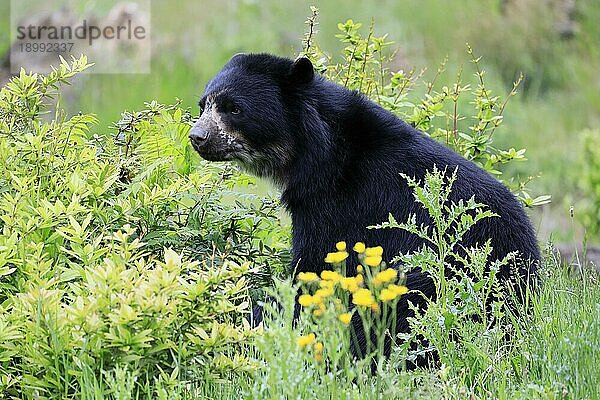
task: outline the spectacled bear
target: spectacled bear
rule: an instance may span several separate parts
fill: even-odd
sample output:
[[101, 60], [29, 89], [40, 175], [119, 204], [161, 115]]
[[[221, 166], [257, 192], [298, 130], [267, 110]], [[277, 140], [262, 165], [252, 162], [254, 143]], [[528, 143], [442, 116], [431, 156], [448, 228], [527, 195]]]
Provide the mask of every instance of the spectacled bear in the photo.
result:
[[[422, 180], [426, 172], [434, 168], [458, 171], [450, 200], [474, 198], [499, 216], [479, 221], [463, 239], [462, 244], [469, 247], [491, 240], [491, 260], [501, 259], [511, 252], [519, 252], [522, 260], [517, 271], [507, 268], [500, 270], [501, 279], [513, 278], [521, 282], [532, 281], [540, 255], [534, 231], [521, 204], [505, 186], [478, 166], [437, 142], [356, 91], [351, 91], [326, 79], [315, 71], [307, 58], [292, 60], [267, 54], [237, 54], [208, 83], [200, 101], [201, 115], [188, 134], [195, 150], [207, 161], [236, 161], [246, 170], [260, 177], [271, 178], [282, 190], [282, 201], [292, 217], [293, 269], [295, 273], [312, 271], [318, 273], [327, 268], [323, 258], [340, 240], [351, 244], [360, 241], [370, 246], [383, 246], [385, 260], [417, 250], [425, 242], [406, 231], [366, 229], [387, 220], [389, 212], [399, 221], [406, 221], [410, 214], [415, 214], [417, 224], [428, 224], [426, 210], [415, 203], [412, 191], [400, 173]], [[419, 270], [407, 274], [407, 287], [435, 297], [433, 282]], [[406, 316], [410, 315], [406, 302], [408, 295], [400, 303], [398, 330], [407, 330]], [[350, 258], [347, 263], [351, 275], [358, 260]]]

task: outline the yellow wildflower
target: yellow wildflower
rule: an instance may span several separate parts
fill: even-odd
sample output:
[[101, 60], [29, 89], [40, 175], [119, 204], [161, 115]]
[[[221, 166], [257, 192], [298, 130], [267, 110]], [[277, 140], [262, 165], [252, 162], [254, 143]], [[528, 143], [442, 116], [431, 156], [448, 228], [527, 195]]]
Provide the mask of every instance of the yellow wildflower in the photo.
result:
[[374, 281], [376, 281], [382, 283], [386, 283], [396, 279], [397, 275], [397, 270], [396, 270], [392, 268], [388, 268], [385, 270], [380, 272], [375, 276]]
[[304, 295], [299, 296], [298, 302], [299, 302], [301, 306], [308, 307], [314, 304], [313, 296], [306, 294], [302, 294]]
[[394, 300], [398, 295], [396, 292], [387, 288], [384, 288], [379, 295], [379, 297], [381, 301], [386, 302]]
[[335, 271], [325, 270], [321, 272], [321, 278], [326, 281], [337, 282], [343, 277], [337, 272]]
[[318, 362], [322, 362], [323, 360], [323, 352], [324, 346], [322, 342], [316, 342], [314, 345], [314, 356], [316, 361]]
[[354, 245], [353, 250], [358, 253], [362, 253], [365, 251], [366, 247], [364, 243], [362, 242], [358, 242]]
[[352, 300], [355, 305], [367, 307], [372, 305], [375, 301], [372, 294], [369, 289], [367, 289], [363, 288], [358, 290], [354, 293], [353, 294], [353, 298]]
[[332, 280], [322, 280], [319, 282], [319, 286], [322, 288], [330, 289], [334, 288], [336, 282]]
[[401, 286], [393, 284], [390, 284], [387, 289], [393, 292], [398, 296], [404, 295], [404, 294], [408, 293], [409, 289], [405, 286]]
[[328, 253], [324, 261], [327, 263], [334, 264], [340, 263], [345, 260], [348, 256], [348, 253], [345, 251], [337, 251], [339, 252]]
[[349, 324], [351, 320], [351, 313], [343, 313], [338, 316], [338, 319], [345, 325], [349, 325]]
[[380, 300], [385, 302], [393, 300], [405, 294], [410, 290], [405, 286], [401, 286], [393, 284], [390, 284], [388, 287], [382, 290], [379, 296]]
[[356, 281], [358, 285], [361, 285], [364, 281], [363, 275], [361, 274], [357, 274], [355, 278]]
[[318, 293], [314, 292], [316, 293], [312, 296], [312, 302], [314, 305], [318, 305], [323, 303], [323, 298], [321, 294], [323, 293]]
[[342, 289], [346, 290], [352, 293], [356, 292], [358, 289], [359, 283], [358, 283], [356, 278], [352, 277], [344, 277], [340, 282]]
[[382, 260], [382, 257], [380, 256], [375, 255], [371, 256], [366, 256], [365, 258], [365, 262], [368, 266], [375, 267], [380, 265]]
[[341, 241], [336, 243], [336, 249], [341, 252], [346, 250], [346, 243], [345, 241]]
[[313, 314], [315, 317], [319, 317], [323, 315], [324, 314], [326, 310], [326, 306], [322, 302], [318, 304], [318, 308], [314, 310], [313, 309]]
[[358, 274], [359, 273], [360, 274], [364, 272], [364, 269], [362, 265], [358, 265], [356, 270]]
[[378, 303], [374, 303], [370, 305], [371, 310], [376, 313], [379, 313], [380, 309], [379, 305]]
[[315, 296], [316, 296], [322, 299], [326, 298], [334, 294], [334, 289], [330, 287], [328, 288], [323, 288], [319, 289], [315, 292]]
[[316, 337], [314, 333], [310, 333], [310, 334], [302, 336], [296, 339], [297, 344], [301, 347], [299, 348], [304, 348], [311, 345], [316, 341]]
[[309, 282], [318, 281], [319, 279], [318, 275], [316, 273], [312, 272], [300, 272], [297, 277], [299, 281], [305, 282]]
[[383, 248], [380, 246], [375, 246], [377, 247], [373, 247], [367, 248], [365, 249], [365, 253], [366, 257], [377, 256], [381, 257], [383, 254]]

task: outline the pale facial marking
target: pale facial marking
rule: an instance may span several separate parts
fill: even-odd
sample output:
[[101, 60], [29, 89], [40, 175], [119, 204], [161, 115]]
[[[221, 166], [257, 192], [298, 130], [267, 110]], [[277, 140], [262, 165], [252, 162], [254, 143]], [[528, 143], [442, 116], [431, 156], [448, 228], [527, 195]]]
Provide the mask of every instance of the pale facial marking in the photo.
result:
[[221, 138], [224, 140], [227, 145], [232, 146], [239, 145], [241, 140], [240, 135], [233, 131], [229, 130], [229, 129], [222, 119], [221, 116], [217, 110], [217, 107], [214, 101], [215, 97], [222, 93], [221, 92], [208, 96], [206, 103], [205, 109], [199, 120], [200, 123], [206, 126], [216, 125], [216, 130]]
[[[218, 137], [220, 142], [226, 146], [233, 157], [229, 159], [236, 160], [243, 169], [255, 175], [265, 178], [269, 178], [280, 187], [286, 178], [283, 174], [278, 173], [283, 165], [287, 164], [291, 156], [283, 145], [279, 144], [272, 144], [267, 148], [259, 149], [253, 149], [241, 132], [231, 129], [223, 119], [221, 114], [218, 112], [215, 100], [223, 91], [209, 95], [206, 99], [204, 110], [197, 123], [205, 127], [215, 138]], [[273, 158], [273, 153], [278, 154]], [[264, 154], [265, 151], [269, 153]]]

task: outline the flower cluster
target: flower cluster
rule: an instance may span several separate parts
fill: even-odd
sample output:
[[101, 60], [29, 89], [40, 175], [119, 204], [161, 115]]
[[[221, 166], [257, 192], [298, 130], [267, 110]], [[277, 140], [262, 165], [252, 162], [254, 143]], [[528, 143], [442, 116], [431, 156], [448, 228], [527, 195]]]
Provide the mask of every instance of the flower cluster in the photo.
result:
[[304, 307], [313, 307], [313, 315], [317, 317], [323, 315], [327, 308], [326, 303], [328, 299], [333, 299], [336, 311], [341, 309], [341, 302], [335, 303], [341, 299], [335, 296], [337, 287], [350, 293], [355, 293], [363, 283], [363, 276], [359, 275], [352, 277], [344, 277], [338, 271], [323, 270], [320, 277], [315, 272], [302, 272], [298, 274], [298, 280], [305, 284], [310, 284], [314, 283], [318, 287], [313, 294], [302, 294], [298, 299], [299, 304]]
[[381, 246], [370, 248], [366, 248], [364, 253], [365, 257], [364, 256], [364, 261], [367, 266], [373, 267], [377, 267], [382, 263], [383, 249]]
[[321, 362], [323, 359], [323, 354], [324, 346], [322, 342], [317, 341], [315, 333], [312, 332], [307, 335], [301, 336], [296, 339], [297, 345], [302, 349], [307, 349], [312, 348], [314, 353], [314, 357], [317, 362]]
[[[352, 248], [360, 264], [356, 268], [356, 276], [345, 276], [346, 262], [349, 256], [345, 242], [337, 242], [335, 252], [328, 253], [324, 261], [332, 266], [332, 270], [325, 270], [318, 274], [314, 272], [300, 272], [297, 277], [303, 292], [298, 298], [298, 302], [304, 310], [312, 315], [315, 325], [337, 323], [340, 330], [350, 324], [356, 311], [363, 318], [370, 318], [364, 311], [380, 314], [382, 307], [394, 307], [395, 302], [403, 295], [408, 293], [409, 289], [403, 285], [405, 279], [404, 274], [393, 268], [388, 267], [383, 260], [384, 249], [380, 246], [368, 247], [362, 242], [356, 243]], [[323, 354], [323, 343], [317, 342], [315, 333], [298, 338], [298, 343], [301, 348], [313, 348], [316, 361], [321, 361]]]
[[311, 332], [307, 335], [301, 336], [296, 340], [297, 343], [300, 348], [304, 348], [312, 345], [316, 342], [316, 338], [315, 334]]
[[352, 299], [353, 304], [360, 306], [367, 307], [368, 307], [375, 303], [375, 299], [369, 289], [363, 288], [364, 289], [360, 289], [353, 294]]
[[[299, 303], [304, 307], [314, 307], [313, 315], [320, 316], [327, 310], [326, 299], [335, 297], [337, 288], [341, 289], [339, 295], [345, 292], [350, 294], [354, 305], [361, 307], [370, 307], [374, 312], [379, 309], [377, 300], [387, 303], [397, 299], [409, 291], [403, 284], [398, 285], [399, 275], [397, 270], [393, 268], [388, 268], [383, 260], [383, 250], [382, 246], [368, 247], [363, 242], [357, 242], [353, 247], [361, 264], [356, 267], [356, 276], [346, 277], [334, 270], [322, 270], [320, 277], [314, 272], [302, 272], [298, 274], [298, 280], [304, 284], [318, 284], [318, 288], [312, 295], [304, 294], [299, 297]], [[349, 256], [346, 243], [342, 241], [336, 244], [336, 252], [328, 253], [325, 259], [326, 263], [345, 267], [345, 261]], [[369, 281], [365, 285], [365, 272]], [[405, 280], [402, 275], [400, 281]]]
[[387, 288], [385, 288], [380, 292], [379, 297], [381, 301], [386, 302], [394, 300], [399, 297], [408, 292], [408, 288], [405, 286], [399, 286], [394, 284], [390, 284]]

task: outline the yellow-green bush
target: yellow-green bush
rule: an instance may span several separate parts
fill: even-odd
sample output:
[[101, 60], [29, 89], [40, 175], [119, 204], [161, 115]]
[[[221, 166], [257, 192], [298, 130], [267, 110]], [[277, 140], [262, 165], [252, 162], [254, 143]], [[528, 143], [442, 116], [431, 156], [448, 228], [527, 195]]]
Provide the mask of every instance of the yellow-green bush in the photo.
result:
[[595, 240], [600, 232], [600, 129], [583, 131], [583, 152], [582, 156], [583, 162], [582, 177], [582, 186], [585, 196], [581, 216], [584, 226]]
[[[89, 66], [84, 56], [67, 64], [65, 60], [56, 71], [47, 76], [22, 73], [0, 90], [0, 395], [30, 398], [118, 397], [120, 392], [154, 397], [161, 388], [168, 393], [194, 376], [212, 377], [253, 367], [241, 350], [253, 333], [245, 319], [249, 309], [247, 273], [262, 264], [281, 265], [283, 243], [276, 240], [286, 234], [275, 216], [278, 208], [266, 200], [244, 208], [227, 207], [227, 196], [235, 198], [234, 186], [248, 180], [233, 173], [232, 167], [203, 165], [193, 169], [187, 137], [189, 113], [177, 107], [150, 103], [143, 112], [124, 114], [131, 123], [119, 126], [116, 136], [94, 134], [94, 115], [65, 116], [60, 107], [51, 115], [48, 107], [59, 86]], [[259, 252], [247, 251], [254, 246], [270, 249]]]

